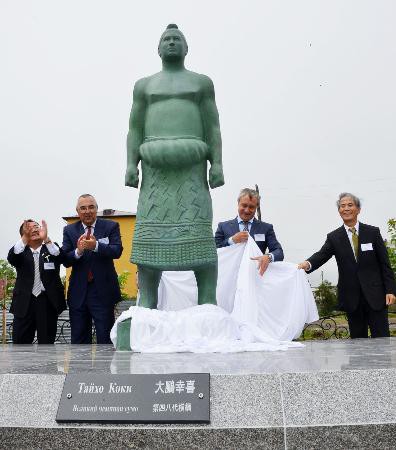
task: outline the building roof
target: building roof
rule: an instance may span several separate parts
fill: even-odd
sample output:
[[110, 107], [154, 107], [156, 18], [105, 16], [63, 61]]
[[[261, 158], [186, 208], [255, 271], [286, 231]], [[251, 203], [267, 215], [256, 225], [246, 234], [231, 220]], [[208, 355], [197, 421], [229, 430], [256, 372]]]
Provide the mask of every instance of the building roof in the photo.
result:
[[[123, 217], [136, 216], [136, 212], [122, 211], [111, 209], [104, 209], [102, 210], [97, 212], [97, 217], [104, 218], [119, 217]], [[78, 217], [77, 213], [73, 215], [67, 216], [63, 216], [62, 218], [67, 221], [69, 219], [79, 218]]]

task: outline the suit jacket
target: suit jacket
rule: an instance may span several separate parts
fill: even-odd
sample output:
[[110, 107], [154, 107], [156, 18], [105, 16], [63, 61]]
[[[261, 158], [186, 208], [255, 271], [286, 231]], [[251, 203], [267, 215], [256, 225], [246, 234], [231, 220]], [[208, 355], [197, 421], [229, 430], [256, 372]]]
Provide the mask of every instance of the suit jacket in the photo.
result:
[[[64, 228], [62, 249], [64, 253], [64, 265], [72, 268], [69, 284], [67, 298], [69, 305], [77, 308], [82, 305], [84, 300], [88, 283], [88, 271], [92, 272], [100, 301], [102, 305], [114, 304], [121, 300], [121, 295], [117, 275], [114, 266], [113, 259], [118, 259], [121, 255], [123, 250], [121, 240], [120, 232], [118, 223], [107, 219], [102, 219], [98, 218], [95, 225], [94, 235], [98, 243], [98, 252], [85, 251], [79, 260], [75, 258], [75, 252], [77, 245], [78, 238], [84, 233], [84, 228], [81, 221], [68, 225]], [[101, 242], [101, 240], [108, 240], [108, 243]]]
[[[8, 260], [10, 264], [16, 268], [17, 274], [10, 310], [16, 317], [23, 318], [27, 314], [34, 282], [34, 260], [32, 252], [30, 248], [26, 246], [23, 252], [15, 255], [13, 246], [8, 253]], [[57, 257], [50, 254], [44, 243], [41, 248], [39, 259], [40, 278], [45, 289], [46, 295], [57, 311], [58, 315], [66, 309], [64, 289], [59, 273], [60, 264], [62, 259], [62, 252]], [[54, 269], [44, 269], [44, 262], [54, 263]]]
[[[264, 255], [268, 247], [268, 251], [274, 255], [274, 261], [282, 261], [284, 258], [283, 250], [275, 235], [272, 224], [262, 222], [254, 218], [252, 225], [249, 232]], [[240, 231], [237, 217], [231, 220], [219, 223], [215, 235], [216, 248], [218, 248], [229, 246], [228, 239]], [[255, 235], [259, 234], [264, 235], [264, 240], [262, 241], [255, 239]]]
[[[379, 229], [359, 222], [359, 232], [358, 241], [359, 245], [357, 262], [344, 226], [337, 229], [328, 234], [326, 241], [322, 248], [308, 259], [312, 267], [310, 272], [318, 268], [334, 256], [337, 262], [339, 275], [338, 286], [338, 294], [339, 308], [347, 312], [353, 312], [357, 307], [362, 292], [370, 307], [375, 310], [379, 310], [385, 307], [385, 293], [396, 293], [395, 277], [389, 262], [387, 251]], [[371, 244], [372, 250], [362, 251], [362, 244]]]

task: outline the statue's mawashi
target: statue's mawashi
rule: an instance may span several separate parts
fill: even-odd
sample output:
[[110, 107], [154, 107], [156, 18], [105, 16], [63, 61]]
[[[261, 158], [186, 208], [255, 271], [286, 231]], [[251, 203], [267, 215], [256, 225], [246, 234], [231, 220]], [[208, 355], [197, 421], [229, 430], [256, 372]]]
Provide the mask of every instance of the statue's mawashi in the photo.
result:
[[218, 115], [212, 81], [207, 76], [188, 71], [184, 66], [184, 60], [188, 50], [186, 39], [176, 25], [169, 25], [160, 38], [158, 52], [162, 60], [162, 71], [135, 83], [127, 146], [127, 167], [125, 185], [138, 188], [139, 176], [137, 165], [141, 162], [142, 176], [131, 260], [139, 266], [140, 306], [157, 307], [158, 287], [162, 270], [193, 270], [197, 279], [199, 304], [216, 303], [217, 257], [212, 230], [212, 209], [207, 177], [207, 161], [210, 161], [209, 184], [212, 189], [224, 184], [221, 156], [221, 139]]

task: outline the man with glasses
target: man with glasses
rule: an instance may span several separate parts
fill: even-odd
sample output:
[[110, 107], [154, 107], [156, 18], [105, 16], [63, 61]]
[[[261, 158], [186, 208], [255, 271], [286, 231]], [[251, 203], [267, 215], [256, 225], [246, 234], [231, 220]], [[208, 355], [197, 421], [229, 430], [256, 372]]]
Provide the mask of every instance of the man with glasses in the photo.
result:
[[66, 308], [63, 284], [60, 279], [59, 270], [62, 256], [59, 247], [48, 238], [47, 224], [43, 220], [41, 226], [36, 222], [30, 219], [24, 221], [19, 230], [21, 238], [10, 250], [8, 256], [9, 263], [16, 268], [17, 274], [10, 311], [14, 315], [12, 336], [14, 344], [32, 344], [37, 330], [37, 343], [42, 344], [53, 344], [56, 337], [58, 315]]
[[96, 333], [96, 340], [98, 344], [111, 344], [110, 331], [114, 323], [114, 306], [121, 298], [118, 280], [113, 261], [121, 256], [123, 250], [121, 240], [119, 226], [116, 222], [106, 219], [97, 218], [98, 207], [95, 198], [89, 194], [83, 194], [78, 199], [76, 210], [80, 220], [64, 228], [62, 248], [64, 252], [65, 266], [72, 267], [67, 297], [69, 308], [72, 344], [92, 344], [92, 320], [94, 321]]

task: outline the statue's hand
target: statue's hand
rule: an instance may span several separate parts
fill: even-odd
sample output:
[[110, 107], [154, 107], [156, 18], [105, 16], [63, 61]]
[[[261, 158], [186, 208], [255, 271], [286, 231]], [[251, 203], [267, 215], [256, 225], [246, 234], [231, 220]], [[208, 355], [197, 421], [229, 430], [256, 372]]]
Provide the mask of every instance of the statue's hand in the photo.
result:
[[210, 166], [209, 175], [209, 184], [212, 189], [224, 185], [224, 178], [222, 166], [221, 164], [214, 164]]
[[127, 167], [127, 169], [125, 177], [125, 185], [128, 186], [137, 188], [139, 183], [139, 171], [137, 167], [130, 166], [132, 167]]

